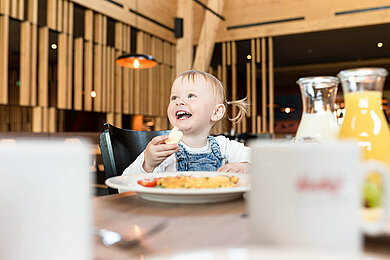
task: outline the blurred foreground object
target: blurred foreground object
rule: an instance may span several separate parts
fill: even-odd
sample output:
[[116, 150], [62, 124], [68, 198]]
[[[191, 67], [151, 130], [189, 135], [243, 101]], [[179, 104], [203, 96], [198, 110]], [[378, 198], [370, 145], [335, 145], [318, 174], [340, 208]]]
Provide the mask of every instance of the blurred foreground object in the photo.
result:
[[0, 259], [28, 259], [32, 260], [51, 259], [92, 259], [92, 253], [91, 226], [92, 218], [89, 194], [89, 146], [78, 142], [46, 141], [42, 139], [38, 141], [29, 141], [17, 140], [13, 143], [0, 143], [0, 170], [2, 178], [0, 185], [1, 218], [0, 227]]

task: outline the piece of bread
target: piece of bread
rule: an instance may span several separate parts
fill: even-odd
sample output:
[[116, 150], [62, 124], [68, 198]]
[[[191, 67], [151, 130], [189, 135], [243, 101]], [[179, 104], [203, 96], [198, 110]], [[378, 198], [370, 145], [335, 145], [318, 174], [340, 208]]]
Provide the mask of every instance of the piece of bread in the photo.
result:
[[170, 131], [168, 139], [164, 142], [167, 144], [178, 144], [183, 136], [183, 133], [178, 129], [180, 128], [175, 127]]

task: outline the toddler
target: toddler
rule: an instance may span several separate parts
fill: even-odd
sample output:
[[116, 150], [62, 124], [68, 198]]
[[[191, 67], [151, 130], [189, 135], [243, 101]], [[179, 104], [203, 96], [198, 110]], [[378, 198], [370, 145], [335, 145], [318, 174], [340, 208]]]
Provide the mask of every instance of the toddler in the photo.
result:
[[126, 175], [134, 173], [153, 172], [192, 171], [246, 172], [248, 171], [250, 154], [249, 148], [238, 142], [230, 140], [223, 136], [214, 137], [210, 135], [210, 131], [215, 123], [224, 118], [226, 111], [227, 105], [233, 105], [238, 107], [238, 115], [234, 118], [229, 120], [235, 120], [239, 121], [245, 114], [247, 110], [247, 104], [245, 99], [227, 102], [225, 90], [222, 83], [215, 77], [203, 71], [186, 71], [177, 77], [172, 86], [171, 91], [170, 101], [167, 112], [170, 123], [175, 127], [179, 128], [183, 135], [181, 141], [177, 144], [166, 144], [167, 135], [157, 136], [150, 141], [146, 148], [130, 166], [126, 168], [123, 174]]

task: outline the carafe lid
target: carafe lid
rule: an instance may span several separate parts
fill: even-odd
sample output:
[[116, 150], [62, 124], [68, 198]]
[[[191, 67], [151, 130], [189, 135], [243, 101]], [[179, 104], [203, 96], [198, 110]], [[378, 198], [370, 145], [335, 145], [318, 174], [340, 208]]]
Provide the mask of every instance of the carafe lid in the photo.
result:
[[344, 70], [340, 72], [339, 71], [338, 77], [343, 78], [354, 76], [362, 77], [367, 76], [382, 76], [384, 77], [388, 75], [388, 71], [384, 68], [377, 68], [374, 67], [370, 68], [359, 68]]
[[[299, 78], [297, 82], [296, 83], [300, 85], [309, 83], [313, 84], [318, 85], [317, 88], [321, 88], [321, 86], [320, 84], [324, 84], [322, 87], [329, 87], [329, 83], [330, 84], [334, 85], [339, 83], [339, 79], [337, 77], [329, 76], [316, 76], [314, 77], [305, 77]], [[328, 85], [326, 85], [327, 83]]]

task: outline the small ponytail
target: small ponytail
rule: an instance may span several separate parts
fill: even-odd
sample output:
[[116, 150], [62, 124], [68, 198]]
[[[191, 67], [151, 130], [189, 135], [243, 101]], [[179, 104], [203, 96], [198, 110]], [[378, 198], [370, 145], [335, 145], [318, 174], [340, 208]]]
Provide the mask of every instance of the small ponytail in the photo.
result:
[[229, 105], [233, 105], [237, 107], [238, 107], [238, 114], [233, 118], [229, 118], [230, 121], [235, 121], [235, 123], [237, 123], [242, 120], [242, 119], [247, 113], [249, 105], [246, 98], [242, 99], [233, 101], [227, 101], [226, 104]]

